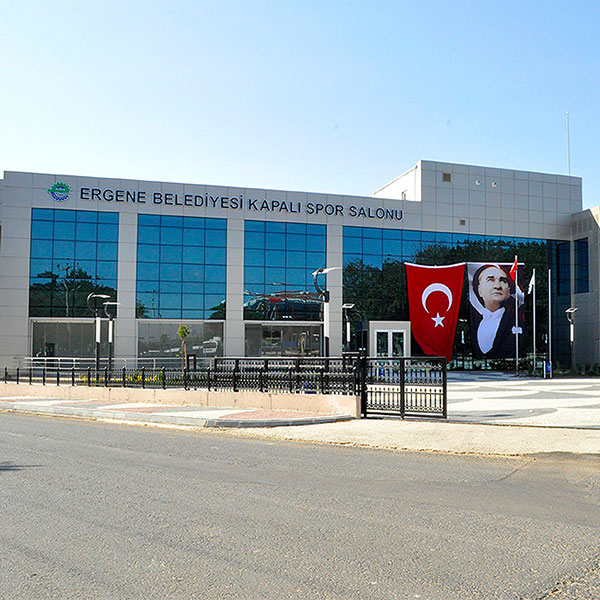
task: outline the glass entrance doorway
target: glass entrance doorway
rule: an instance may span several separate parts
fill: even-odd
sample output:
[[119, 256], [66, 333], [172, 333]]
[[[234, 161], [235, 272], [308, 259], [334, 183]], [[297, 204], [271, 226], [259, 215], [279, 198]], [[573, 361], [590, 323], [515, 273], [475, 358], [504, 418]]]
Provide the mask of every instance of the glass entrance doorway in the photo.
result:
[[376, 338], [376, 356], [379, 358], [397, 358], [405, 356], [405, 332], [397, 330], [378, 330], [375, 332]]

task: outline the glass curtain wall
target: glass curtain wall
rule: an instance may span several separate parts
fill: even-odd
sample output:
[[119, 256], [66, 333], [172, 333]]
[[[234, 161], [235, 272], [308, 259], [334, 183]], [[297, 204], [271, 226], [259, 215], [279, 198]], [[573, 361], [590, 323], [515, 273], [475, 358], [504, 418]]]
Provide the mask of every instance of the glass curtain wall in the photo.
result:
[[118, 214], [110, 212], [80, 211], [61, 209], [34, 209], [32, 210], [31, 233], [29, 313], [30, 317], [92, 317], [86, 302], [88, 294], [93, 292], [109, 295], [114, 302], [117, 298], [118, 231]]
[[[540, 357], [548, 346], [548, 310], [547, 277], [548, 268], [553, 268], [554, 278], [560, 277], [563, 285], [568, 286], [563, 273], [558, 269], [560, 252], [557, 248], [557, 243], [539, 239], [459, 234], [408, 230], [390, 230], [374, 228], [344, 227], [344, 302], [355, 304], [351, 317], [354, 322], [370, 320], [409, 320], [408, 302], [404, 262], [428, 265], [445, 265], [463, 262], [495, 262], [512, 263], [516, 254], [525, 267], [525, 281], [520, 282], [526, 290], [534, 267], [537, 281], [536, 345]], [[457, 368], [490, 367], [501, 368], [509, 365], [489, 364], [484, 361], [473, 361], [469, 330], [468, 286], [465, 278], [451, 367]], [[553, 307], [553, 334], [553, 345], [556, 356], [564, 358], [564, 348], [560, 318], [561, 303], [555, 301]], [[526, 318], [528, 323], [532, 323], [533, 309], [531, 300], [526, 300]], [[528, 328], [526, 335], [527, 348], [531, 351], [533, 344], [533, 328]], [[420, 349], [413, 338], [413, 354], [420, 354]]]
[[148, 215], [138, 215], [137, 273], [136, 316], [141, 319], [224, 319], [226, 298], [226, 258], [227, 240], [226, 219]]

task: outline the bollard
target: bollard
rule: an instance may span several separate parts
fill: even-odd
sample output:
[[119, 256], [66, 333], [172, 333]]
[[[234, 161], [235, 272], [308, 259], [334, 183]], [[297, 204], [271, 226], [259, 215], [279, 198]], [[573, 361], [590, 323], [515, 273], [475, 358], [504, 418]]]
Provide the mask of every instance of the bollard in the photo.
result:
[[122, 369], [122, 386], [125, 387], [126, 387], [126, 369], [124, 366]]

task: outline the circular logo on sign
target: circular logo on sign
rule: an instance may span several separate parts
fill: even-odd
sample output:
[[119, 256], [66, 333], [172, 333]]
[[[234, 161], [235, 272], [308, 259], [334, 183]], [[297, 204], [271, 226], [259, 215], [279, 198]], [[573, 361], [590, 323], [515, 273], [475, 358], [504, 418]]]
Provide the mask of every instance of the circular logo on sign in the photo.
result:
[[57, 182], [51, 187], [47, 191], [56, 201], [61, 202], [66, 201], [69, 197], [71, 190], [70, 186], [63, 182]]

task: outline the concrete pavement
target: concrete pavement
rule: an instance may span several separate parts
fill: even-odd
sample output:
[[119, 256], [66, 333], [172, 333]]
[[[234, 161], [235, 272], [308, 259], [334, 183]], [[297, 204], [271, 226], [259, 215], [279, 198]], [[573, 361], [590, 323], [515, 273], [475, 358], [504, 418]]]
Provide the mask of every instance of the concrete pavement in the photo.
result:
[[582, 378], [544, 380], [523, 378], [502, 374], [450, 373], [448, 385], [448, 421], [418, 420], [401, 420], [384, 416], [356, 420], [344, 415], [329, 417], [315, 414], [290, 411], [218, 409], [195, 406], [140, 403], [113, 404], [96, 401], [18, 396], [18, 386], [14, 386], [14, 395], [0, 397], [0, 410], [6, 411], [114, 421], [149, 425], [193, 428], [218, 427], [240, 434], [299, 441], [364, 446], [383, 449], [510, 455], [562, 452], [581, 454], [600, 454], [600, 379]]

